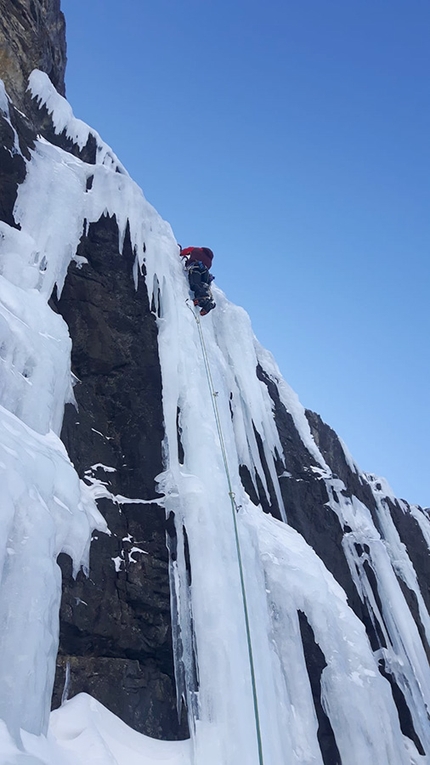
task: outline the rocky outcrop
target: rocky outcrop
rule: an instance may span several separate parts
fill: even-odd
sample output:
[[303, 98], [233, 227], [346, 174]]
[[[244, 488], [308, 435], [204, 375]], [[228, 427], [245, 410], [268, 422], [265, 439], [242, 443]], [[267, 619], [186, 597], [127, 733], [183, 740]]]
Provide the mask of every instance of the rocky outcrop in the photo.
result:
[[69, 560], [62, 555], [63, 592], [58, 670], [54, 694], [54, 705], [59, 703], [67, 680], [67, 691], [71, 696], [82, 690], [90, 693], [134, 728], [154, 737], [177, 738], [187, 734], [187, 727], [178, 722], [172, 653], [169, 584], [164, 510], [157, 503], [154, 477], [163, 470], [161, 448], [164, 434], [160, 374], [155, 319], [149, 308], [144, 278], [140, 277], [136, 291], [132, 276], [134, 257], [128, 236], [120, 253], [116, 220], [105, 216], [82, 237], [78, 254], [88, 261], [82, 270], [72, 263], [60, 300], [51, 301], [67, 322], [73, 342], [72, 369], [77, 378], [75, 389], [77, 406], [67, 405], [62, 437], [76, 469], [88, 481], [101, 480], [111, 496], [98, 501], [99, 507], [107, 520], [112, 536], [96, 535], [92, 542], [89, 578], [80, 573], [76, 581], [72, 579]]
[[29, 73], [36, 68], [46, 72], [59, 93], [65, 94], [66, 41], [65, 34], [65, 20], [60, 8], [60, 0], [0, 0], [0, 77], [4, 82], [9, 95], [20, 109], [25, 111], [28, 104], [26, 93]]

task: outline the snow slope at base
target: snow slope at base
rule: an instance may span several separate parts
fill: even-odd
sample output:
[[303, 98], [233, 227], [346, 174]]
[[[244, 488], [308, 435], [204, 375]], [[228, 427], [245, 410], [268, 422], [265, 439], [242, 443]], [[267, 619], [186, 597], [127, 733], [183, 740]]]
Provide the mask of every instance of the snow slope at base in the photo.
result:
[[168, 765], [190, 765], [190, 741], [171, 742], [156, 740], [135, 732], [98, 702], [86, 694], [80, 694], [51, 714], [50, 733], [60, 746], [74, 755], [74, 762], [79, 763], [82, 757], [82, 764], [95, 761], [94, 755], [101, 757], [106, 756], [106, 764], [131, 765], [157, 765], [161, 763]]
[[0, 765], [190, 765], [190, 741], [171, 742], [155, 740], [138, 733], [130, 728], [101, 704], [86, 694], [80, 694], [52, 713], [47, 737], [37, 736], [22, 732], [23, 749], [19, 750], [10, 737], [4, 725], [0, 723]]

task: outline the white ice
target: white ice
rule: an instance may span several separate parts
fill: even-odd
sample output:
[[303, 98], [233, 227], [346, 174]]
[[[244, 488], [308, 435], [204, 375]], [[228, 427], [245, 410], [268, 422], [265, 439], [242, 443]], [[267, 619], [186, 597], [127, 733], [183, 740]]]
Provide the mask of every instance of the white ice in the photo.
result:
[[[0, 466], [7, 478], [1, 485], [4, 538], [0, 608], [0, 681], [7, 690], [0, 712], [10, 731], [1, 730], [0, 745], [5, 763], [75, 765], [152, 765], [161, 761], [173, 765], [258, 765], [255, 715], [229, 483], [238, 509], [237, 519], [245, 579], [265, 765], [323, 765], [317, 735], [318, 727], [300, 634], [297, 611], [305, 613], [327, 665], [322, 674], [322, 701], [345, 765], [408, 765], [428, 762], [402, 734], [389, 685], [377, 670], [380, 653], [373, 654], [363, 627], [346, 602], [345, 594], [304, 539], [287, 525], [263, 514], [247, 497], [239, 477], [239, 465], [246, 465], [254, 482], [259, 474], [265, 493], [269, 493], [255, 431], [259, 434], [265, 461], [282, 516], [288, 520], [288, 507], [284, 508], [277, 473], [281, 448], [267, 387], [255, 376], [258, 362], [275, 384], [320, 477], [327, 485], [330, 507], [351, 530], [346, 536], [345, 553], [359, 594], [383, 623], [389, 645], [383, 656], [407, 698], [415, 729], [429, 752], [428, 719], [430, 679], [421, 641], [398, 583], [398, 575], [416, 594], [424, 625], [428, 619], [411, 563], [395, 532], [384, 497], [375, 492], [378, 530], [370, 511], [355, 498], [348, 501], [313, 439], [302, 405], [281, 376], [272, 356], [256, 342], [248, 315], [214, 287], [217, 308], [202, 320], [203, 348], [189, 296], [188, 286], [171, 228], [154, 210], [99, 136], [76, 118], [42, 72], [30, 76], [30, 92], [49, 110], [57, 133], [64, 132], [82, 148], [92, 134], [98, 148], [96, 165], [88, 164], [42, 139], [37, 140], [13, 213], [20, 230], [1, 224], [0, 244]], [[58, 633], [59, 571], [55, 562], [58, 551], [70, 552], [77, 569], [86, 559], [92, 528], [105, 529], [94, 502], [106, 495], [120, 503], [131, 500], [111, 494], [105, 482], [89, 477], [88, 486], [80, 483], [55, 433], [59, 431], [64, 403], [72, 398], [68, 328], [46, 305], [55, 284], [59, 293], [84, 228], [104, 214], [117, 216], [121, 247], [128, 223], [135, 255], [134, 283], [145, 265], [147, 289], [156, 307], [163, 392], [165, 471], [157, 478], [166, 512], [176, 513], [179, 556], [171, 571], [173, 616], [178, 680], [187, 697], [191, 735], [190, 742], [155, 742], [134, 732], [83, 694], [52, 714], [49, 735], [45, 739]], [[355, 543], [366, 544], [386, 613], [380, 614]], [[187, 530], [192, 572], [189, 586], [183, 546], [183, 524]], [[179, 461], [176, 422], [178, 408], [184, 459]], [[223, 453], [213, 410], [214, 392], [224, 448]], [[213, 388], [209, 387], [203, 355], [207, 351]], [[128, 556], [145, 553], [136, 542]], [[0, 91], [0, 108], [6, 113], [7, 102]], [[117, 571], [123, 559], [112, 559]]]

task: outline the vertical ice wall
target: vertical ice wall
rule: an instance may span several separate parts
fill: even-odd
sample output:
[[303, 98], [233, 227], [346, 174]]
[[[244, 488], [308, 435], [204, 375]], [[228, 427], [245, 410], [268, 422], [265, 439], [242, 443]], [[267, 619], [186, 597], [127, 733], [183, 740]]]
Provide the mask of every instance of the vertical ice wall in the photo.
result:
[[[58, 614], [62, 579], [55, 559], [62, 550], [72, 556], [75, 570], [87, 565], [90, 537], [92, 528], [106, 529], [87, 488], [79, 480], [58, 437], [65, 403], [73, 398], [70, 366], [70, 340], [65, 323], [46, 304], [55, 282], [61, 282], [79, 237], [82, 223], [76, 219], [71, 208], [64, 216], [63, 205], [73, 203], [79, 182], [71, 166], [52, 160], [49, 146], [42, 144], [35, 151], [26, 183], [22, 187], [14, 216], [21, 229], [0, 222], [0, 499], [1, 525], [0, 558], [1, 585], [0, 594], [0, 715], [17, 738], [20, 728], [38, 734], [47, 729], [58, 639]], [[8, 100], [3, 87], [0, 91], [0, 114], [10, 125]], [[11, 153], [20, 153], [17, 137]]]
[[[217, 291], [217, 309], [204, 320], [203, 331], [212, 374], [234, 493], [239, 507], [238, 519], [246, 577], [264, 756], [268, 763], [322, 763], [317, 733], [318, 728], [305, 662], [297, 612], [304, 612], [327, 662], [322, 677], [323, 705], [333, 730], [342, 763], [409, 763], [412, 744], [404, 743], [390, 687], [378, 670], [379, 653], [373, 654], [363, 626], [347, 604], [344, 593], [299, 534], [254, 507], [240, 483], [239, 464], [246, 465], [252, 475], [261, 468], [261, 455], [256, 447], [254, 427], [261, 437], [266, 461], [278, 501], [282, 502], [275, 469], [281, 450], [267, 388], [255, 375], [258, 362], [277, 384], [282, 400], [295, 419], [296, 427], [315, 462], [315, 471], [340, 494], [346, 488], [332, 474], [313, 440], [302, 407], [281, 377], [270, 355], [255, 342], [246, 312], [232, 305]], [[197, 704], [194, 693], [189, 705], [196, 707], [195, 740], [196, 763], [233, 763], [241, 756], [248, 764], [258, 762], [248, 656], [227, 481], [194, 317], [186, 303], [187, 291], [180, 277], [173, 289], [177, 299], [171, 299], [166, 276], [159, 307], [160, 351], [165, 381], [166, 451], [169, 468], [160, 480], [167, 510], [175, 513], [178, 529], [186, 528], [191, 561], [191, 587], [184, 560], [178, 558], [177, 587], [182, 623], [181, 641], [188, 651], [184, 658], [184, 674], [193, 680], [193, 664], [189, 652], [194, 650], [200, 683]], [[423, 646], [389, 561], [386, 547], [365, 506], [344, 497], [333, 504], [344, 525], [349, 522], [352, 539], [357, 528], [374, 548], [374, 570], [381, 595], [392, 615], [389, 649], [384, 655], [404, 691], [409, 688], [408, 703], [421, 744], [427, 749], [429, 673]], [[182, 464], [178, 460], [176, 422], [177, 407], [184, 458]], [[194, 639], [185, 631], [183, 621], [187, 612], [192, 620]], [[360, 596], [363, 586], [346, 551]], [[288, 518], [288, 507], [281, 509], [281, 515]]]
[[[144, 266], [147, 285], [157, 317], [163, 389], [165, 471], [158, 477], [167, 514], [175, 518], [179, 544], [177, 561], [171, 566], [175, 592], [177, 675], [189, 706], [193, 765], [255, 765], [259, 762], [255, 713], [229, 488], [211, 400], [215, 391], [226, 456], [235, 497], [249, 611], [264, 762], [268, 765], [323, 762], [318, 734], [318, 724], [297, 615], [304, 613], [326, 662], [321, 679], [322, 704], [331, 726], [343, 765], [398, 765], [427, 760], [402, 733], [390, 686], [377, 667], [381, 660], [402, 688], [422, 750], [428, 753], [429, 670], [421, 639], [406, 605], [398, 580], [399, 575], [415, 593], [423, 626], [428, 630], [428, 618], [410, 560], [396, 536], [383, 498], [373, 486], [378, 502], [378, 525], [365, 505], [345, 495], [343, 483], [334, 476], [312, 437], [302, 406], [281, 377], [270, 355], [255, 342], [248, 316], [216, 290], [217, 309], [204, 319], [203, 334], [215, 390], [209, 390], [198, 330], [174, 237], [102, 140], [75, 117], [44, 74], [35, 71], [29, 81], [33, 96], [52, 113], [54, 127], [83, 148], [91, 132], [96, 142], [96, 164], [88, 164], [44, 140], [37, 140], [14, 210], [19, 231], [2, 224], [0, 293], [2, 322], [0, 400], [3, 407], [1, 467], [12, 477], [2, 507], [8, 508], [4, 554], [0, 681], [9, 684], [13, 705], [0, 711], [9, 723], [37, 733], [44, 729], [55, 647], [59, 586], [54, 557], [62, 549], [72, 553], [77, 566], [86, 552], [90, 524], [102, 525], [86, 489], [80, 484], [57, 438], [64, 402], [70, 399], [69, 341], [65, 325], [46, 305], [55, 283], [60, 290], [84, 226], [106, 213], [116, 217], [122, 242], [128, 223], [138, 271]], [[280, 518], [288, 522], [288, 506], [284, 506], [279, 478], [283, 470], [283, 450], [268, 389], [255, 372], [258, 364], [275, 385], [320, 478], [327, 487], [330, 505], [347, 531], [345, 553], [357, 591], [380, 626], [381, 645], [371, 648], [362, 624], [348, 604], [344, 593], [304, 538], [286, 524], [262, 513], [243, 488], [239, 467], [245, 467], [256, 488], [278, 506]], [[13, 641], [36, 606], [38, 630], [28, 630], [28, 645], [23, 656], [12, 656]], [[27, 699], [23, 699], [23, 683], [34, 665], [42, 668]], [[12, 602], [26, 595], [26, 611], [12, 611]], [[369, 566], [378, 584], [379, 601], [369, 579]]]

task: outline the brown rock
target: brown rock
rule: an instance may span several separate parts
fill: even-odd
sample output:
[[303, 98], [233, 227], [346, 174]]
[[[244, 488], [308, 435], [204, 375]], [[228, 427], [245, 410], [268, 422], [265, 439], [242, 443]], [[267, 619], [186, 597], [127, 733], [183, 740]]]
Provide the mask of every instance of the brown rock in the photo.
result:
[[31, 71], [36, 68], [46, 72], [60, 94], [65, 95], [66, 40], [65, 35], [65, 20], [60, 8], [60, 0], [0, 0], [0, 78], [4, 80], [8, 93], [18, 107], [25, 110], [25, 93]]

